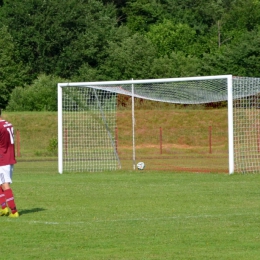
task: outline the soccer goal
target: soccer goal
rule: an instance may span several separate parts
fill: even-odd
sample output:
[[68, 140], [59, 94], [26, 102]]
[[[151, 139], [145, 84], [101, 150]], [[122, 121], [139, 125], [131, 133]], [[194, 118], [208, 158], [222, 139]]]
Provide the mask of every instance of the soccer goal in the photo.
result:
[[152, 101], [191, 105], [202, 104], [227, 101], [228, 139], [228, 163], [229, 173], [240, 172], [260, 172], [260, 105], [259, 101], [260, 95], [260, 78], [234, 77], [230, 75], [180, 78], [115, 81], [58, 83], [58, 173], [69, 172], [80, 172], [87, 171], [92, 172], [121, 169], [121, 163], [117, 148], [116, 123], [117, 95], [131, 96], [132, 102], [132, 113], [129, 119], [132, 123], [132, 151], [133, 168], [135, 168], [135, 117], [134, 100], [138, 98]]

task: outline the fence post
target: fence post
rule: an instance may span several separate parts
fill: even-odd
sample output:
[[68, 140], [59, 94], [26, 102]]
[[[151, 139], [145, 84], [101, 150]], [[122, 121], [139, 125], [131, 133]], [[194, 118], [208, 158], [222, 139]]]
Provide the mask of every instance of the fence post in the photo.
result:
[[211, 155], [212, 151], [212, 126], [209, 126], [209, 152]]
[[162, 127], [160, 127], [160, 154], [162, 154]]
[[258, 124], [257, 126], [257, 141], [258, 153], [260, 153], [260, 128]]

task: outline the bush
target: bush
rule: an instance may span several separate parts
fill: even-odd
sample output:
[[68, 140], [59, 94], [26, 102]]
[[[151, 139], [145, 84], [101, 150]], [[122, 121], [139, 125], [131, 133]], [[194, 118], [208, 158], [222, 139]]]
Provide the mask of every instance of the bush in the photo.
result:
[[56, 155], [58, 154], [58, 139], [56, 138], [51, 138], [49, 141], [48, 151], [53, 154]]
[[64, 81], [60, 77], [41, 75], [31, 84], [33, 85], [28, 85], [23, 88], [21, 87], [17, 87], [12, 91], [10, 99], [8, 104], [6, 108], [7, 111], [57, 111], [57, 83]]

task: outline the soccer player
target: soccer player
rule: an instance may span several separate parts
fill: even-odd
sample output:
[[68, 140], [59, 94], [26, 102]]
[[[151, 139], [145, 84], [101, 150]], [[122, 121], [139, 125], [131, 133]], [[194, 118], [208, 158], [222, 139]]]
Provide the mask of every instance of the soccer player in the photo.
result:
[[[0, 216], [7, 216], [15, 218], [19, 216], [16, 206], [12, 190], [10, 186], [12, 179], [13, 167], [16, 162], [15, 156], [14, 141], [13, 128], [12, 124], [2, 119], [1, 114], [1, 108], [0, 111], [0, 206], [1, 204], [0, 212]], [[10, 207], [10, 212], [8, 211]]]

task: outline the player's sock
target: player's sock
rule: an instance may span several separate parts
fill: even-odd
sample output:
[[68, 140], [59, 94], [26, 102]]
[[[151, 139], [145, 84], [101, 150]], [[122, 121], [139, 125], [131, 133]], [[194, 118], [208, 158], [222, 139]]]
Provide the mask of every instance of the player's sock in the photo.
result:
[[0, 204], [2, 209], [6, 208], [7, 205], [6, 204], [5, 194], [1, 187], [0, 188]]
[[8, 189], [4, 191], [5, 196], [7, 204], [8, 204], [8, 206], [11, 210], [12, 214], [16, 213], [17, 212], [16, 205], [15, 203], [13, 194], [12, 189]]

